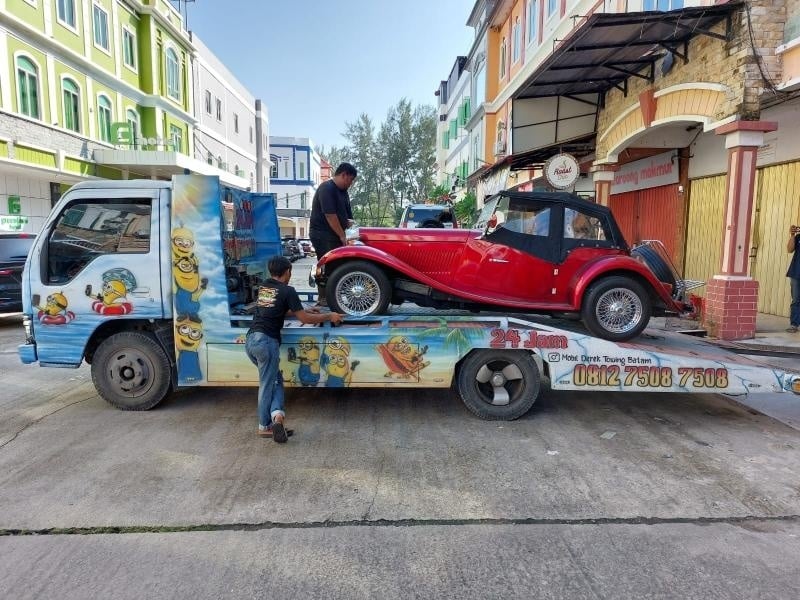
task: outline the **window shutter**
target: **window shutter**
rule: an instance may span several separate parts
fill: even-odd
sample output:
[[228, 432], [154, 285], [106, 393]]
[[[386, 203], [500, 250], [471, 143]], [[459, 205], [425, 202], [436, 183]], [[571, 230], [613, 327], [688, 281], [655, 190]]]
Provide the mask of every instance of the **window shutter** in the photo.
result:
[[442, 145], [443, 149], [449, 149], [449, 131], [447, 130], [442, 132]]
[[458, 132], [458, 119], [454, 119], [450, 121], [450, 131], [449, 129], [450, 138], [454, 140], [457, 138]]

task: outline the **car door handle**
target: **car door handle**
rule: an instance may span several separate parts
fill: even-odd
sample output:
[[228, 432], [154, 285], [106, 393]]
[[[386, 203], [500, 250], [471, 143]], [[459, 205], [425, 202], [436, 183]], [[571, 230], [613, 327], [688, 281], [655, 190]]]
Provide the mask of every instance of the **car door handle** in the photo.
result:
[[502, 263], [509, 263], [510, 261], [505, 259], [495, 258], [491, 258], [490, 257], [489, 262]]

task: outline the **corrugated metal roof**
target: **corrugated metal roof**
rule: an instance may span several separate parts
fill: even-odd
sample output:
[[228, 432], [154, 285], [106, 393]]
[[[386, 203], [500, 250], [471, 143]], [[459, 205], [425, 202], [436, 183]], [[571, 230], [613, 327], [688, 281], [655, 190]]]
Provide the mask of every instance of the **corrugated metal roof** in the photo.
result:
[[688, 42], [694, 37], [703, 34], [725, 39], [727, 35], [711, 31], [712, 27], [743, 5], [740, 1], [711, 6], [695, 7], [665, 12], [609, 13], [596, 13], [591, 15], [544, 61], [515, 96], [521, 98], [594, 93], [602, 93], [613, 87], [623, 87], [628, 78], [633, 76], [653, 80], [656, 61], [670, 53], [680, 58], [687, 57]]

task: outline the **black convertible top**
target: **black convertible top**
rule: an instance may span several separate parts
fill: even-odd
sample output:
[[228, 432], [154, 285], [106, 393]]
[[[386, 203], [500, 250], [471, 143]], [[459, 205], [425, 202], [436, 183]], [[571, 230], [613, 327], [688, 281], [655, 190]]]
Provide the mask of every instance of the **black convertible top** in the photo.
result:
[[587, 215], [603, 219], [608, 224], [613, 241], [618, 247], [627, 249], [628, 245], [611, 211], [608, 207], [586, 200], [574, 194], [565, 192], [550, 192], [540, 191], [522, 192], [509, 190], [500, 192], [487, 199], [486, 203], [499, 196], [504, 196], [519, 202], [528, 202], [539, 206], [543, 203], [548, 203], [574, 209]]

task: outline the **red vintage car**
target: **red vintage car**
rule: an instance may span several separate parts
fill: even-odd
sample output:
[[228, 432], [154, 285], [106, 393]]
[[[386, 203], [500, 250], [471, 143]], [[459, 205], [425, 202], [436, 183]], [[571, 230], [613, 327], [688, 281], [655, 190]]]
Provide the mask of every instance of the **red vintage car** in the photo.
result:
[[566, 193], [503, 192], [487, 200], [478, 222], [479, 229], [420, 229], [360, 228], [349, 245], [333, 250], [319, 260], [316, 271], [317, 282], [326, 285], [327, 301], [332, 310], [353, 315], [381, 315], [390, 305], [407, 301], [434, 308], [553, 314], [570, 313], [579, 316], [590, 333], [609, 340], [622, 341], [635, 337], [645, 328], [651, 316], [692, 312], [685, 298], [685, 289], [660, 242], [651, 242], [630, 250], [608, 208]]

